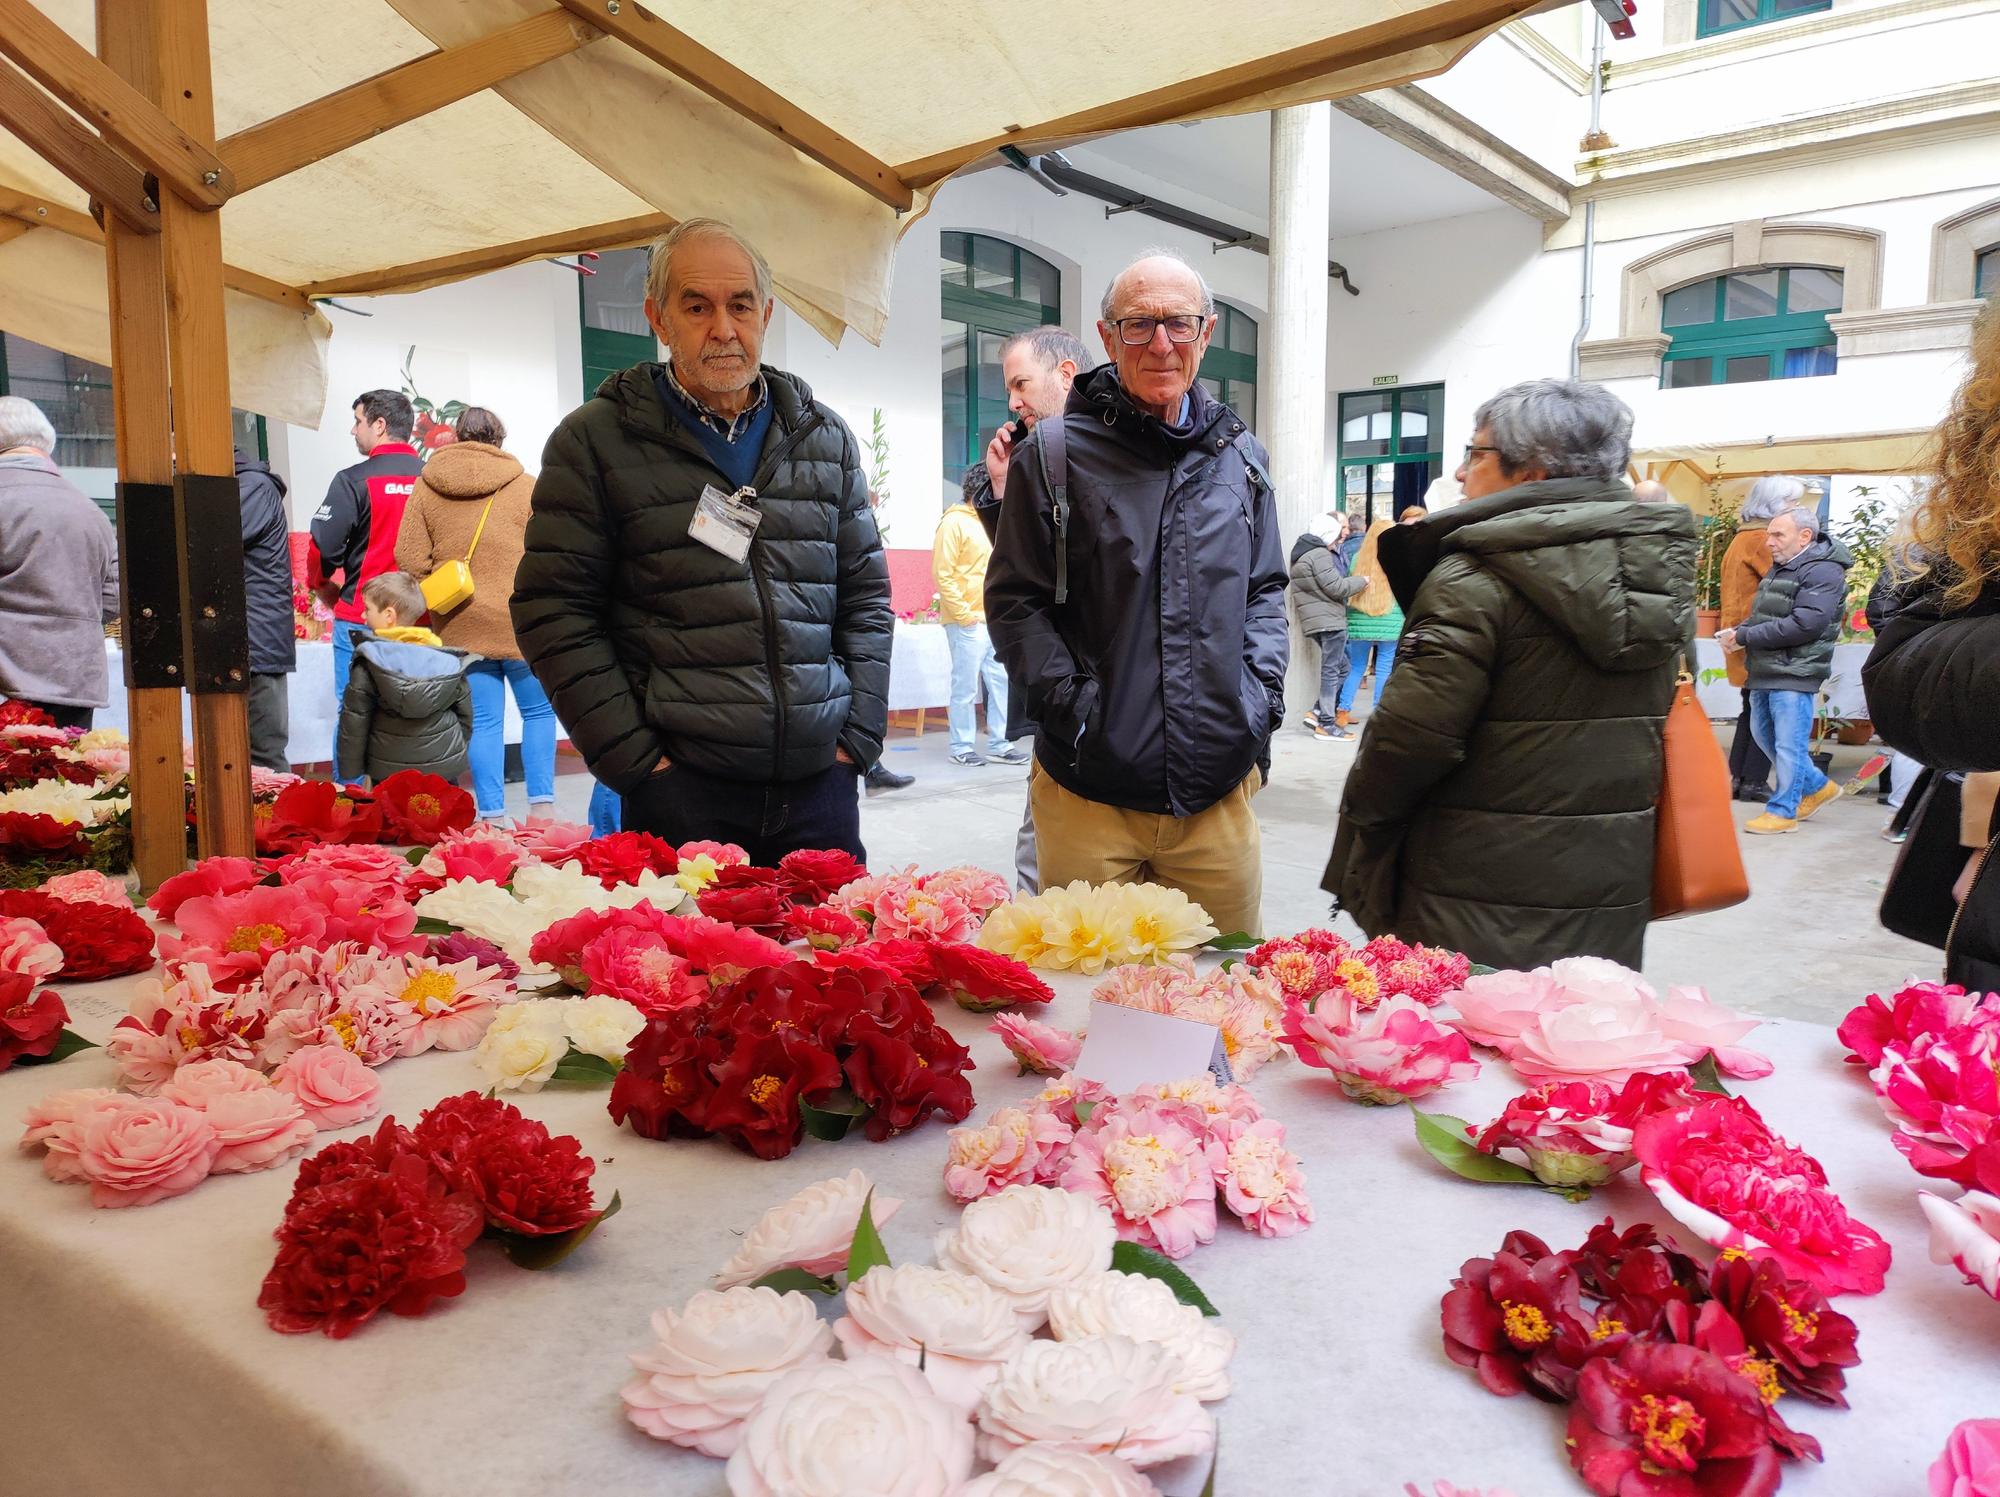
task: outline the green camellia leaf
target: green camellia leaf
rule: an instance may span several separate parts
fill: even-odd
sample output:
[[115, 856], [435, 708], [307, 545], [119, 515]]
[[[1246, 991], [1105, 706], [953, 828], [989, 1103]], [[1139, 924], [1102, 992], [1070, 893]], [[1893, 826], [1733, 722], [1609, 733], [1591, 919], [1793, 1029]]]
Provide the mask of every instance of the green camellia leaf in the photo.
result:
[[1196, 1308], [1206, 1317], [1217, 1317], [1220, 1313], [1193, 1280], [1168, 1258], [1153, 1249], [1134, 1243], [1121, 1240], [1114, 1245], [1110, 1269], [1160, 1280], [1170, 1288], [1179, 1302]]
[[831, 1296], [839, 1292], [839, 1286], [833, 1278], [814, 1275], [801, 1268], [786, 1268], [766, 1275], [754, 1281], [750, 1287], [764, 1287], [773, 1289], [781, 1293], [792, 1292]]
[[1430, 1155], [1460, 1177], [1482, 1183], [1508, 1183], [1538, 1185], [1542, 1184], [1529, 1169], [1478, 1150], [1466, 1135], [1467, 1125], [1463, 1119], [1441, 1114], [1429, 1114], [1411, 1108], [1418, 1141]]
[[1471, 963], [1469, 974], [1473, 976], [1490, 975], [1497, 973], [1498, 969], [1488, 965], [1476, 963]]
[[1252, 949], [1263, 943], [1258, 938], [1241, 931], [1218, 935], [1205, 943], [1205, 949], [1220, 951], [1238, 951]]
[[608, 1083], [616, 1077], [622, 1068], [622, 1064], [578, 1049], [572, 1045], [550, 1076], [549, 1081], [593, 1084]]
[[844, 1087], [834, 1089], [816, 1103], [809, 1103], [801, 1096], [799, 1103], [802, 1122], [810, 1136], [826, 1141], [836, 1141], [845, 1137], [855, 1126], [869, 1115], [870, 1109]]
[[509, 1259], [518, 1266], [533, 1270], [547, 1269], [570, 1254], [606, 1220], [621, 1210], [621, 1197], [615, 1193], [604, 1209], [582, 1225], [568, 1232], [543, 1236], [531, 1236], [509, 1233], [499, 1234], [503, 1249]]
[[413, 927], [416, 934], [431, 936], [448, 935], [459, 932], [460, 928], [446, 921], [434, 917], [420, 916]]
[[1075, 1109], [1076, 1118], [1079, 1126], [1088, 1122], [1100, 1104], [1094, 1100], [1084, 1100], [1077, 1103]]
[[849, 1285], [860, 1282], [874, 1266], [890, 1266], [890, 1260], [872, 1217], [872, 1187], [864, 1201], [850, 1247], [846, 1270]]
[[25, 1065], [44, 1064], [53, 1064], [86, 1048], [98, 1048], [97, 1042], [91, 1041], [72, 1030], [66, 1028], [61, 1031], [57, 1044], [51, 1052], [44, 1056], [18, 1056], [18, 1063]]
[[408, 849], [404, 855], [407, 862], [413, 866], [418, 866], [423, 862], [430, 852], [430, 848], [422, 846], [416, 846]]
[[1715, 1054], [1711, 1050], [1687, 1069], [1695, 1089], [1702, 1092], [1728, 1097], [1732, 1095], [1721, 1081]]

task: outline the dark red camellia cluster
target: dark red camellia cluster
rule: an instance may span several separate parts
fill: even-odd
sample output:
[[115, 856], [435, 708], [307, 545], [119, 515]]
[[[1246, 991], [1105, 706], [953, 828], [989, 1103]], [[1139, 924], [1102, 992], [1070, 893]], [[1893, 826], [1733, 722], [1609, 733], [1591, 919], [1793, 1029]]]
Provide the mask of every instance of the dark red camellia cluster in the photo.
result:
[[55, 727], [54, 720], [46, 712], [30, 703], [16, 699], [0, 700], [0, 727], [19, 726]]
[[0, 791], [24, 788], [44, 779], [55, 779], [80, 784], [94, 784], [98, 777], [97, 771], [80, 759], [59, 757], [48, 745], [35, 745], [0, 750]]
[[433, 845], [450, 832], [470, 827], [476, 813], [475, 801], [469, 792], [436, 775], [417, 770], [403, 770], [386, 777], [375, 788], [375, 803], [382, 813], [384, 833], [389, 841], [424, 846]]
[[971, 1111], [970, 1054], [937, 1024], [912, 985], [877, 965], [831, 968], [798, 959], [746, 972], [697, 1003], [657, 1013], [635, 1040], [609, 1095], [612, 1118], [651, 1138], [722, 1136], [760, 1158], [782, 1158], [805, 1134], [801, 1105], [826, 1106], [843, 1084], [866, 1111], [865, 1134], [876, 1141], [913, 1127], [934, 1111], [956, 1122]]
[[484, 1230], [535, 1236], [574, 1231], [598, 1215], [589, 1187], [594, 1164], [574, 1137], [555, 1136], [510, 1105], [468, 1093], [442, 1100], [408, 1130], [389, 1117], [368, 1139], [333, 1143], [303, 1161], [277, 1237], [280, 1246], [257, 1301], [273, 1330], [294, 1334], [317, 1330], [336, 1338], [346, 1337], [380, 1311], [409, 1316], [422, 1314], [434, 1301], [464, 1292], [466, 1251]]
[[0, 812], [0, 855], [19, 860], [56, 860], [88, 857], [91, 848], [79, 825], [65, 822], [45, 813]]
[[69, 1017], [61, 998], [52, 990], [34, 991], [35, 979], [27, 975], [0, 971], [0, 1072], [6, 1071], [18, 1061], [30, 1061], [46, 1057], [56, 1048]]
[[24, 916], [41, 925], [48, 937], [63, 953], [64, 963], [56, 976], [71, 981], [88, 981], [146, 970], [154, 961], [154, 929], [129, 908], [94, 902], [67, 901], [31, 890], [0, 890], [0, 918]]
[[1526, 1391], [1547, 1401], [1573, 1403], [1568, 1438], [1572, 1462], [1593, 1491], [1607, 1497], [1762, 1497], [1777, 1490], [1780, 1459], [1821, 1457], [1817, 1441], [1789, 1427], [1777, 1407], [1786, 1393], [1844, 1408], [1845, 1368], [1858, 1364], [1853, 1321], [1830, 1308], [1823, 1293], [1768, 1260], [1728, 1252], [1707, 1270], [1647, 1224], [1619, 1232], [1607, 1218], [1575, 1249], [1556, 1253], [1532, 1233], [1510, 1232], [1493, 1257], [1469, 1259], [1440, 1305], [1445, 1348], [1452, 1360], [1476, 1371], [1485, 1388], [1504, 1397]]

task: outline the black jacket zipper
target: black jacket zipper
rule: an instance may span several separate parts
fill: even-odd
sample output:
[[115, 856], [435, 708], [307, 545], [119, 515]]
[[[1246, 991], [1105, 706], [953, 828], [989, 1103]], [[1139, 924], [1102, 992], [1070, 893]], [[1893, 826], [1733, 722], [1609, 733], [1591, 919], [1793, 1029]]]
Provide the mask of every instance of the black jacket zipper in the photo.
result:
[[[766, 664], [774, 708], [774, 734], [773, 777], [781, 776], [785, 757], [787, 712], [779, 658], [775, 609], [764, 565], [765, 552], [757, 536], [753, 536], [750, 555], [752, 578], [758, 594], [764, 627]], [[793, 430], [767, 458], [755, 473], [751, 487], [761, 495], [762, 488], [779, 465], [805, 436], [823, 423], [816, 411]]]

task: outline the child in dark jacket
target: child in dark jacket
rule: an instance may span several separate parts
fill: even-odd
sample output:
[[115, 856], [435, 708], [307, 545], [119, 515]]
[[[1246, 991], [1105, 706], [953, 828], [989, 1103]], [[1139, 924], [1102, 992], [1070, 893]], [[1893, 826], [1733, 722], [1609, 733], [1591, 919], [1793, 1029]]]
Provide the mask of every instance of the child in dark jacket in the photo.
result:
[[351, 673], [342, 706], [339, 734], [340, 761], [349, 771], [362, 767], [375, 783], [398, 771], [416, 768], [455, 781], [466, 772], [472, 705], [464, 652], [443, 647], [436, 633], [413, 624], [425, 614], [421, 585], [406, 572], [378, 574], [361, 588], [364, 618], [372, 633], [356, 640]]

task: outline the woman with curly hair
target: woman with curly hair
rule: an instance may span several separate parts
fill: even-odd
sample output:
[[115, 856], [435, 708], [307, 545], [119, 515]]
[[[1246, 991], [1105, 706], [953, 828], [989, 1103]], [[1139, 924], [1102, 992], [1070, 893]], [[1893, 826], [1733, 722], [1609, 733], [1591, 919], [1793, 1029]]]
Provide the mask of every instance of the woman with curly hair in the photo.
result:
[[1883, 741], [1941, 772], [1964, 772], [1960, 837], [1969, 854], [1953, 892], [1960, 905], [1947, 953], [1947, 977], [1977, 991], [2000, 989], [2000, 859], [1994, 848], [1994, 787], [2000, 783], [2000, 301], [1990, 302], [1974, 327], [1968, 372], [1938, 432], [1927, 493], [1911, 517], [1911, 547], [1904, 553], [1890, 617], [1883, 623], [1862, 675], [1872, 718]]

